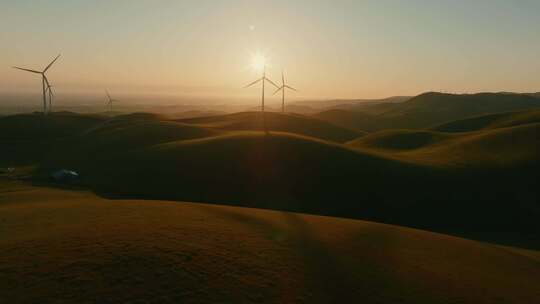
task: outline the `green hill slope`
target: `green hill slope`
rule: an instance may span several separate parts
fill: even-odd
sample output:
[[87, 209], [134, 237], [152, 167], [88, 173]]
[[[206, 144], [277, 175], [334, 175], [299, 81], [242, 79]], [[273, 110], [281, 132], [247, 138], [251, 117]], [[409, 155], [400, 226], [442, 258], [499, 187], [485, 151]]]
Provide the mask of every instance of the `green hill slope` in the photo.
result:
[[540, 297], [537, 284], [540, 279], [539, 254], [533, 251], [526, 252], [413, 229], [367, 222], [272, 211], [161, 201], [118, 201], [106, 200], [87, 193], [1, 185], [0, 206], [0, 298], [9, 303], [56, 302], [111, 302], [209, 303], [280, 302], [327, 303], [355, 299], [370, 303], [533, 303]]

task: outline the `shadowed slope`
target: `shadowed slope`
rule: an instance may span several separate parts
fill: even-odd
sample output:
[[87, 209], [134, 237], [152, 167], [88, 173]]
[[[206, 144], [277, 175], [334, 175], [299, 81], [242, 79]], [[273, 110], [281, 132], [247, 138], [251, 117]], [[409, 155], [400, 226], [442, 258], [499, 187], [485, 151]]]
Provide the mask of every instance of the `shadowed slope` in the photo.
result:
[[315, 118], [330, 122], [343, 127], [358, 130], [364, 130], [369, 132], [384, 129], [386, 122], [382, 119], [374, 115], [354, 111], [337, 109], [333, 109], [318, 113], [314, 116]]
[[[293, 133], [336, 142], [344, 142], [365, 134], [364, 132], [356, 131], [338, 126], [324, 121], [297, 114], [285, 113], [287, 114], [267, 112], [265, 115], [266, 123], [269, 130]], [[264, 121], [262, 112], [245, 112], [232, 114], [183, 120], [181, 122], [200, 125], [208, 127], [226, 130], [260, 131], [264, 130]]]
[[540, 123], [540, 110], [527, 110], [529, 111], [510, 112], [493, 114], [480, 116], [449, 122], [432, 128], [433, 130], [443, 132], [466, 132], [484, 129], [509, 127], [533, 123]]
[[70, 113], [55, 113], [47, 118], [39, 115], [20, 115], [10, 116], [0, 119], [0, 128], [4, 127], [4, 138], [0, 137], [0, 140], [4, 147], [0, 152], [0, 165], [7, 165], [39, 163], [48, 159], [82, 157], [86, 158], [90, 155], [94, 158], [99, 158], [98, 154], [109, 156], [113, 154], [122, 154], [128, 150], [173, 141], [199, 138], [218, 135], [220, 131], [164, 120], [166, 116], [147, 113], [138, 113], [123, 115], [108, 119], [89, 115], [82, 115]]
[[[333, 196], [332, 187], [338, 193], [347, 189], [352, 180], [348, 181], [345, 177], [353, 177], [360, 168], [366, 174], [372, 173], [373, 180], [380, 180], [382, 170], [395, 172], [396, 176], [410, 173], [405, 169], [412, 166], [347, 149], [341, 146], [314, 139], [286, 133], [237, 132], [228, 135], [185, 141], [177, 141], [154, 146], [143, 147], [130, 153], [123, 153], [117, 158], [105, 155], [94, 163], [76, 157], [85, 153], [68, 153], [72, 156], [58, 158], [54, 163], [60, 163], [72, 160], [71, 167], [77, 168], [91, 180], [91, 184], [113, 192], [136, 193], [140, 195], [213, 202], [240, 202], [244, 204], [253, 201], [260, 207], [319, 210], [315, 205], [303, 205], [301, 197], [305, 196], [320, 195], [319, 191], [311, 192], [318, 184], [327, 185], [325, 191], [329, 196]], [[347, 206], [332, 206], [338, 211]], [[332, 180], [339, 176], [339, 183]], [[210, 184], [212, 191], [208, 191]]]
[[97, 115], [86, 115], [67, 112], [61, 112], [57, 113], [52, 113], [46, 117], [41, 114], [22, 114], [0, 117], [0, 140], [39, 140], [57, 138], [78, 134], [93, 126], [105, 120], [105, 118]]
[[[456, 233], [479, 233], [478, 237], [493, 239], [503, 242], [525, 238], [528, 246], [538, 246], [539, 239], [537, 218], [540, 214], [536, 201], [536, 191], [532, 187], [539, 163], [530, 160], [532, 153], [511, 155], [504, 153], [497, 158], [483, 160], [475, 156], [462, 157], [467, 165], [456, 163], [452, 156], [457, 152], [449, 152], [444, 160], [441, 152], [420, 156], [427, 151], [417, 148], [418, 154], [397, 154], [375, 151], [356, 151], [341, 145], [285, 133], [236, 132], [226, 135], [165, 143], [153, 146], [146, 146], [119, 153], [95, 153], [90, 161], [83, 150], [60, 151], [42, 165], [42, 172], [50, 172], [51, 168], [73, 168], [82, 174], [84, 184], [105, 196], [121, 198], [173, 199], [246, 206], [366, 219]], [[500, 240], [501, 232], [509, 236], [507, 240]], [[506, 157], [510, 157], [507, 165], [501, 165]], [[506, 137], [497, 143], [505, 141], [513, 137]], [[483, 216], [488, 211], [491, 217]], [[530, 131], [523, 136], [530, 136]]]
[[[76, 135], [52, 141], [4, 141], [0, 159], [2, 166], [11, 166], [15, 163], [40, 166], [35, 182], [46, 180], [53, 169], [66, 168], [81, 172], [82, 184], [106, 196], [156, 199], [174, 199], [238, 205], [367, 219], [461, 234], [484, 233], [487, 238], [500, 241], [501, 233], [509, 235], [509, 242], [521, 238], [530, 238], [533, 246], [538, 246], [540, 238], [537, 180], [539, 171], [537, 126], [532, 124], [519, 127], [489, 130], [473, 133], [450, 135], [448, 139], [430, 137], [436, 133], [390, 134], [390, 144], [376, 149], [377, 140], [372, 142], [372, 148], [360, 147], [355, 150], [346, 146], [304, 136], [274, 132], [266, 135], [262, 132], [224, 131], [217, 127], [162, 121], [160, 117], [143, 116], [107, 120]], [[404, 134], [406, 140], [395, 140]], [[232, 121], [222, 118], [217, 123]], [[381, 135], [373, 134], [372, 139]]]
[[126, 149], [136, 148], [140, 148], [152, 145], [174, 141], [193, 139], [214, 136], [220, 133], [220, 131], [175, 122], [165, 121], [143, 120], [126, 123], [110, 123], [100, 126], [89, 131], [82, 136], [76, 139], [82, 144], [94, 146], [98, 149], [106, 149], [111, 153], [122, 152]]
[[540, 267], [533, 254], [524, 254], [520, 251], [428, 232], [368, 222], [249, 209], [160, 201], [110, 201], [85, 193], [77, 193], [2, 185], [0, 199], [0, 248], [0, 298], [10, 303], [39, 302], [45, 299], [54, 302], [92, 302], [96, 300], [107, 303], [134, 302], [187, 303], [239, 303], [248, 302], [281, 303], [301, 302], [312, 303], [336, 303], [356, 299], [369, 303], [532, 303], [540, 296], [536, 283], [540, 278]]

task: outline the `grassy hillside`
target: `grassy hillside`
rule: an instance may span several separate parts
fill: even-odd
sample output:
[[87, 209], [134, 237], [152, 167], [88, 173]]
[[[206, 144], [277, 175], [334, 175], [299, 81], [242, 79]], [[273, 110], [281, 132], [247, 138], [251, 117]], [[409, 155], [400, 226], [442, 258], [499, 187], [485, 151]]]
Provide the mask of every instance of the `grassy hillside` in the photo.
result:
[[0, 298], [8, 303], [59, 302], [95, 302], [109, 303], [132, 302], [195, 303], [207, 302], [234, 303], [260, 302], [265, 303], [327, 303], [358, 299], [370, 303], [533, 303], [540, 297], [537, 283], [540, 279], [539, 252], [508, 248], [417, 230], [369, 222], [260, 210], [164, 201], [115, 201], [103, 199], [87, 193], [52, 190], [2, 182], [0, 200]]
[[[82, 173], [84, 185], [107, 197], [118, 197], [183, 200], [236, 205], [366, 219], [460, 234], [478, 233], [472, 237], [492, 239], [503, 242], [519, 239], [534, 247], [540, 245], [537, 218], [540, 214], [536, 201], [537, 195], [534, 184], [538, 166], [537, 156], [528, 141], [535, 130], [519, 130], [515, 134], [509, 130], [500, 139], [497, 134], [455, 144], [440, 150], [415, 149], [410, 155], [362, 149], [358, 151], [340, 145], [288, 133], [237, 132], [191, 140], [176, 141], [127, 149], [101, 149], [92, 146], [92, 159], [88, 159], [84, 144], [52, 153], [49, 159], [41, 164], [41, 171], [45, 174], [56, 168], [72, 168]], [[496, 156], [489, 156], [490, 151], [517, 137], [520, 144], [529, 143], [525, 149], [518, 149], [518, 141], [512, 147], [500, 149]], [[486, 149], [474, 148], [485, 140], [488, 145]], [[458, 153], [463, 146], [475, 155], [466, 152]], [[484, 217], [485, 212], [489, 212], [491, 217]]]
[[374, 149], [381, 150], [409, 150], [416, 149], [435, 144], [456, 137], [449, 134], [440, 132], [436, 132], [425, 130], [386, 130], [384, 131], [374, 132], [354, 140], [347, 143], [348, 146]]
[[81, 136], [73, 140], [79, 141], [81, 145], [92, 146], [98, 149], [106, 149], [113, 153], [119, 150], [123, 150], [136, 148], [140, 148], [161, 143], [207, 137], [217, 135], [220, 131], [169, 121], [149, 120], [135, 121], [127, 123], [119, 122], [113, 120], [88, 130]]
[[497, 128], [509, 127], [532, 123], [540, 123], [540, 110], [526, 110], [528, 111], [509, 112], [499, 113], [479, 116], [450, 122], [431, 128], [434, 130], [442, 132], [465, 132], [474, 131], [482, 129]]
[[447, 122], [485, 114], [540, 108], [540, 99], [529, 96], [518, 94], [490, 93], [458, 95], [437, 93], [426, 93], [401, 103], [385, 104], [372, 106], [376, 108], [369, 111], [330, 111], [319, 113], [315, 117], [349, 128], [370, 131], [389, 129], [427, 128]]
[[462, 133], [458, 135], [454, 134], [429, 131], [405, 130], [392, 130], [373, 133], [348, 143], [348, 146], [363, 150], [371, 150], [404, 160], [426, 165], [435, 166], [466, 168], [479, 167], [487, 168], [506, 167], [512, 168], [516, 167], [533, 166], [540, 164], [540, 139], [538, 135], [540, 131], [540, 122], [513, 127], [488, 129], [474, 132]]
[[434, 145], [405, 155], [421, 163], [431, 163], [444, 166], [489, 167], [507, 167], [538, 166], [540, 163], [540, 138], [538, 135], [540, 131], [540, 123], [514, 127], [489, 130], [469, 133], [464, 136], [460, 136], [448, 141], [441, 145]]
[[297, 114], [284, 113], [286, 114], [268, 112], [263, 116], [261, 112], [244, 112], [233, 114], [181, 120], [180, 121], [186, 123], [224, 130], [245, 131], [245, 130], [254, 131], [260, 131], [264, 130], [265, 119], [268, 130], [279, 131], [299, 134], [336, 142], [344, 142], [365, 134], [360, 131], [356, 131], [342, 127], [317, 119]]
[[[493, 134], [476, 134], [446, 135], [435, 132], [397, 131], [380, 134], [371, 134], [357, 142], [355, 147], [291, 133], [244, 131], [227, 131], [231, 124], [247, 122], [243, 116], [254, 117], [249, 113], [197, 119], [196, 123], [165, 121], [160, 117], [137, 115], [106, 120], [77, 134], [48, 141], [2, 141], [0, 166], [26, 165], [38, 167], [35, 183], [47, 182], [51, 171], [61, 168], [74, 169], [82, 175], [81, 184], [106, 197], [183, 200], [245, 206], [365, 219], [410, 226], [505, 242], [514, 242], [540, 248], [538, 193], [535, 182], [538, 178], [537, 126], [529, 124], [515, 129], [495, 129]], [[275, 121], [284, 122], [288, 129], [303, 132], [313, 124], [319, 129], [318, 121], [300, 116], [271, 113]]]

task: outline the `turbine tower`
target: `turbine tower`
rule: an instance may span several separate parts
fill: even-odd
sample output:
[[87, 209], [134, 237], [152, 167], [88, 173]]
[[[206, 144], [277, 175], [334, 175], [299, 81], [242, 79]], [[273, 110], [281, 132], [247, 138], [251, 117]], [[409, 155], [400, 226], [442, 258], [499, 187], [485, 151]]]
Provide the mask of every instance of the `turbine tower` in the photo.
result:
[[286, 89], [289, 89], [294, 91], [298, 91], [298, 90], [292, 87], [287, 85], [285, 82], [284, 72], [282, 70], [282, 84], [274, 93], [274, 95], [280, 91], [282, 91], [282, 113], [286, 112], [285, 111], [285, 93]]
[[263, 72], [262, 77], [246, 86], [243, 88], [247, 88], [252, 86], [260, 82], [262, 82], [262, 90], [261, 109], [264, 114], [265, 108], [265, 83], [268, 82], [274, 86], [274, 87], [279, 88], [276, 84], [267, 77], [266, 76], [266, 64], [263, 68]]
[[60, 53], [54, 60], [47, 65], [43, 71], [40, 71], [23, 68], [15, 66], [13, 68], [41, 75], [42, 77], [42, 85], [43, 105], [43, 112], [45, 116], [47, 113], [47, 91], [47, 87], [50, 85], [46, 76], [46, 73], [48, 70], [55, 62], [60, 56]]
[[105, 91], [108, 99], [107, 103], [109, 106], [109, 111], [112, 112], [112, 110], [113, 102], [117, 102], [120, 100], [112, 99], [108, 91], [106, 89]]
[[46, 78], [46, 91], [48, 94], [49, 101], [48, 102], [48, 108], [49, 112], [52, 112], [52, 100], [54, 96], [54, 93], [52, 89], [53, 86], [51, 85], [50, 84]]

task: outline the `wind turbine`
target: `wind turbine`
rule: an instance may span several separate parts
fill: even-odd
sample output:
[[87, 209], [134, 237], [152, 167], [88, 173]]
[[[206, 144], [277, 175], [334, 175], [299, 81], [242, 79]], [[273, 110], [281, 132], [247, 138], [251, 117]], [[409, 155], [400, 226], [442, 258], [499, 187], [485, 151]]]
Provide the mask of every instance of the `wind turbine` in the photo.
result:
[[262, 92], [261, 109], [264, 114], [265, 108], [265, 83], [268, 82], [274, 86], [274, 87], [278, 88], [278, 86], [266, 76], [266, 64], [265, 66], [264, 64], [262, 77], [246, 86], [243, 88], [247, 88], [252, 86], [260, 82], [262, 82]]
[[47, 72], [47, 71], [54, 63], [60, 56], [60, 53], [54, 60], [47, 65], [43, 71], [40, 71], [23, 68], [15, 66], [13, 66], [13, 68], [41, 75], [42, 77], [42, 83], [43, 103], [43, 112], [45, 116], [47, 113], [47, 104], [46, 89], [46, 85], [49, 86], [49, 83], [45, 73]]
[[294, 91], [298, 91], [298, 90], [292, 87], [287, 85], [285, 82], [284, 72], [282, 70], [282, 86], [277, 89], [274, 93], [274, 95], [280, 91], [282, 91], [282, 113], [286, 112], [285, 111], [285, 93], [286, 89], [289, 89]]
[[49, 111], [52, 112], [52, 100], [54, 96], [54, 93], [52, 89], [54, 87], [51, 85], [50, 84], [46, 78], [46, 91], [48, 94], [49, 102], [48, 107], [49, 105]]
[[106, 89], [105, 91], [108, 98], [107, 104], [109, 105], [110, 112], [112, 112], [112, 110], [113, 102], [117, 102], [120, 100], [112, 99], [108, 91]]

